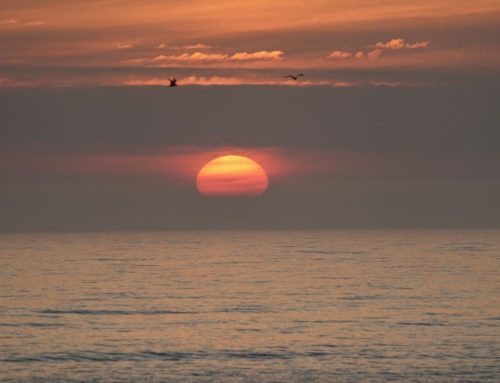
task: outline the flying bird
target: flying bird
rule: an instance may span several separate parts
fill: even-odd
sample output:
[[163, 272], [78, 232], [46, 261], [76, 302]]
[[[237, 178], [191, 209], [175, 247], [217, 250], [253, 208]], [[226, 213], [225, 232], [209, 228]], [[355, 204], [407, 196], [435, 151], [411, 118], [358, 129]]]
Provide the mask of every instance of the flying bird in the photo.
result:
[[177, 82], [176, 78], [171, 78], [173, 79], [168, 78], [168, 79], [170, 82], [170, 83], [169, 87], [173, 87], [177, 86]]
[[289, 74], [283, 77], [286, 78], [290, 78], [296, 81], [300, 76], [304, 76], [304, 74], [302, 73], [300, 73], [296, 75]]

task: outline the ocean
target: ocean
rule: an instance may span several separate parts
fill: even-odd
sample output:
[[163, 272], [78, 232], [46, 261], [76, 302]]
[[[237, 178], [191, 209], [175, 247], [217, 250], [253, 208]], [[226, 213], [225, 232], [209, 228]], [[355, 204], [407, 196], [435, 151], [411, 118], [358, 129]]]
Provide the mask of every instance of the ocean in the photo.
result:
[[500, 382], [500, 230], [361, 230], [309, 231], [147, 232], [103, 233], [0, 234], [0, 381], [12, 382], [420, 382]]

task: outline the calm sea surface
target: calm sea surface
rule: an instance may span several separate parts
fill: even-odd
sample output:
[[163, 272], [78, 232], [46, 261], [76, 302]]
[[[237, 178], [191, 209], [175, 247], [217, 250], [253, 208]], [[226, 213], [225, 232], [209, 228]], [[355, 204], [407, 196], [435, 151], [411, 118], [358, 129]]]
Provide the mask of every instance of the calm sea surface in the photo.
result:
[[186, 382], [500, 382], [500, 230], [465, 231], [355, 231], [181, 232], [0, 235], [0, 381], [39, 382], [49, 381]]

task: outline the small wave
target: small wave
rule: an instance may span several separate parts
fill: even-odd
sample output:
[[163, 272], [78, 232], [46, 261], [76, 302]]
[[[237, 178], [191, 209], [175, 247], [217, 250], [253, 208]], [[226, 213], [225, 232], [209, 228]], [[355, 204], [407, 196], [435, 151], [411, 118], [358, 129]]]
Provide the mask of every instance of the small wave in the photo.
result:
[[298, 250], [295, 252], [300, 253], [304, 253], [309, 254], [307, 253], [316, 254], [332, 254], [332, 252], [330, 251], [325, 250], [311, 249], [306, 249], [304, 250]]
[[239, 351], [233, 352], [235, 351], [226, 351], [219, 353], [219, 357], [235, 359], [245, 359], [258, 360], [281, 359], [290, 359], [295, 356], [290, 353], [268, 352]]
[[165, 310], [102, 310], [80, 309], [45, 309], [36, 312], [42, 314], [56, 315], [60, 314], [61, 315], [71, 314], [78, 315], [156, 315], [179, 314], [197, 314], [200, 312], [187, 311]]
[[245, 313], [260, 313], [273, 312], [277, 310], [272, 310], [268, 307], [264, 306], [236, 306], [234, 307], [223, 308], [215, 310], [213, 312], [220, 313], [240, 312]]
[[49, 328], [64, 327], [64, 325], [62, 324], [48, 323], [0, 323], [0, 327], [20, 327], [41, 328]]
[[453, 251], [464, 252], [484, 252], [489, 250], [490, 244], [486, 243], [478, 242], [463, 243], [458, 242], [454, 243], [450, 243], [437, 247], [441, 250]]
[[345, 296], [337, 299], [354, 301], [363, 300], [380, 300], [385, 298], [387, 298], [382, 295], [356, 295], [352, 296]]
[[28, 356], [16, 356], [0, 359], [3, 362], [18, 363], [41, 362], [69, 362], [67, 361], [80, 362], [91, 361], [100, 362], [138, 361], [152, 359], [167, 360], [176, 361], [192, 357], [191, 353], [173, 352], [163, 352], [143, 351], [145, 352], [131, 353], [103, 353], [89, 352], [67, 353], [57, 353]]
[[309, 351], [298, 353], [284, 351], [264, 351], [242, 350], [223, 350], [210, 352], [206, 351], [191, 351], [193, 352], [167, 351], [163, 352], [146, 350], [148, 351], [126, 353], [116, 352], [80, 352], [58, 353], [51, 353], [36, 355], [23, 356], [15, 355], [3, 358], [0, 358], [0, 362], [9, 363], [35, 363], [40, 362], [44, 363], [73, 362], [85, 362], [89, 361], [96, 362], [146, 361], [144, 360], [182, 361], [200, 359], [228, 359], [261, 360], [287, 360], [299, 357], [316, 357], [329, 355], [329, 352], [319, 351]]
[[352, 320], [342, 320], [338, 319], [340, 320], [295, 320], [292, 322], [302, 324], [308, 324], [312, 323], [317, 324], [336, 323], [356, 323], [356, 321]]
[[445, 326], [445, 324], [444, 323], [436, 322], [398, 322], [397, 325], [406, 326]]

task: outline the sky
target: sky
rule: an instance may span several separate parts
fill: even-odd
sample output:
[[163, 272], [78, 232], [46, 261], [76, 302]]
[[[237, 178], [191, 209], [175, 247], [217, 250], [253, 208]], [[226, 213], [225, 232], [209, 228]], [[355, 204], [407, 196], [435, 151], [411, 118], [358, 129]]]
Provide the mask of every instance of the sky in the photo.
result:
[[[404, 1], [245, 1], [19, 0], [0, 4], [0, 232], [86, 230], [345, 228], [500, 227], [500, 107], [500, 1]], [[206, 163], [221, 155], [246, 155], [259, 163], [269, 176], [269, 190], [259, 197], [209, 198], [196, 190], [196, 174]], [[305, 73], [298, 81], [283, 77], [287, 73]], [[178, 78], [178, 88], [167, 87], [170, 77]]]
[[168, 76], [178, 76], [183, 84], [281, 84], [283, 71], [308, 71], [303, 85], [402, 84], [419, 84], [451, 81], [457, 77], [496, 72], [500, 64], [500, 2], [496, 0], [396, 0], [285, 0], [119, 0], [17, 0], [0, 2], [0, 64], [2, 68], [0, 85], [11, 87], [43, 85], [62, 86], [85, 85], [163, 85]]

